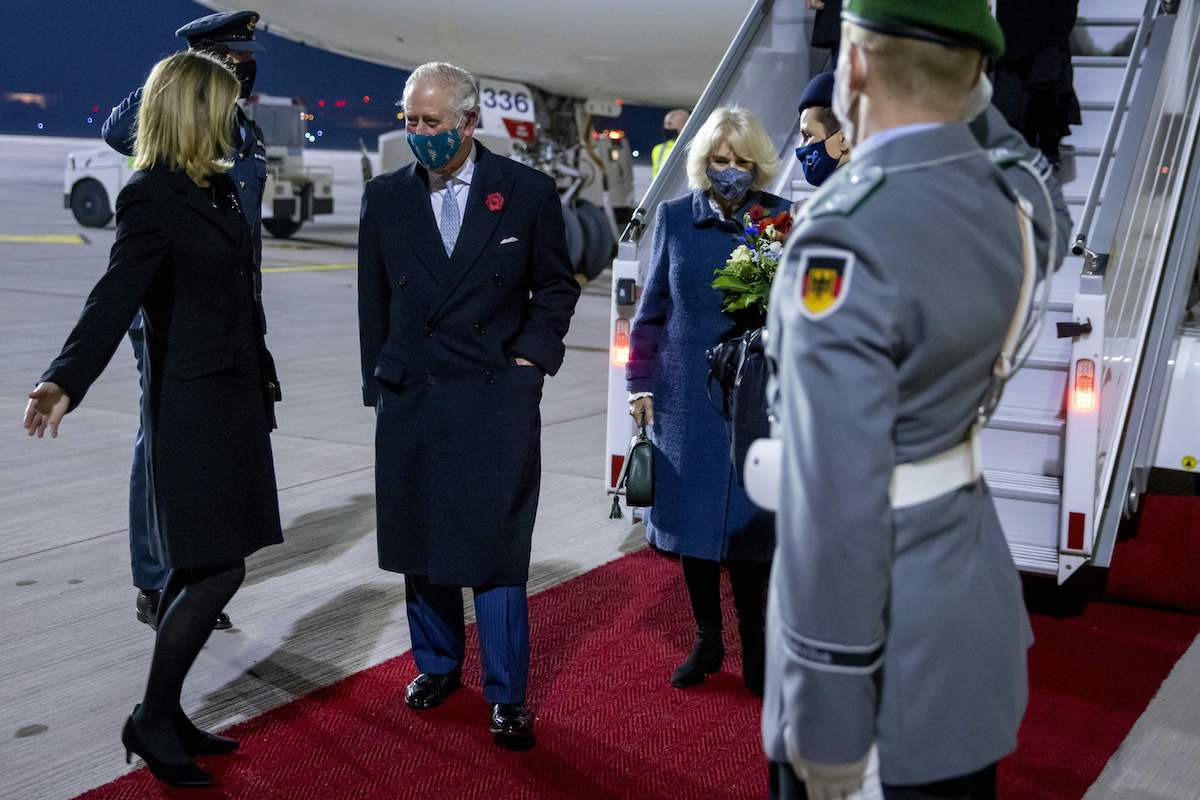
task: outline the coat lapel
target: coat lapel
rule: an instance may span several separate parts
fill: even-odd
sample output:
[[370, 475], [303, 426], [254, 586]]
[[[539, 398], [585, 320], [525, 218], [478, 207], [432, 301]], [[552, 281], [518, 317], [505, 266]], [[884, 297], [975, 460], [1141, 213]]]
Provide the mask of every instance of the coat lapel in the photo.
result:
[[[463, 223], [446, 271], [442, 278], [433, 307], [433, 317], [437, 314], [478, 260], [492, 238], [511, 200], [512, 179], [503, 176], [497, 156], [475, 141], [475, 146], [480, 150], [467, 200]], [[495, 212], [487, 207], [487, 197], [497, 193], [506, 204]], [[436, 245], [444, 252], [439, 238]]]
[[241, 223], [240, 219], [235, 223], [218, 209], [214, 208], [206, 190], [202, 190], [193, 183], [184, 173], [183, 178], [187, 182], [187, 186], [182, 187], [186, 194], [188, 207], [194, 212], [220, 231], [233, 246], [237, 247], [241, 241]]
[[399, 190], [397, 194], [400, 203], [404, 230], [418, 258], [434, 283], [439, 284], [444, 281], [449, 269], [449, 261], [440, 237], [431, 206], [427, 174], [414, 163], [399, 174]]

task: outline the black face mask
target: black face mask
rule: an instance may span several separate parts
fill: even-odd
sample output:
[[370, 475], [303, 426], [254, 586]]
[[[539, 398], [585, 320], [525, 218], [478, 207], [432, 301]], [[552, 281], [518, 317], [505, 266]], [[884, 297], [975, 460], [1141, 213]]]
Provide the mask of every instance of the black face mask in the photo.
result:
[[665, 128], [662, 130], [663, 140], [668, 141], [673, 139], [677, 139], [679, 135], [679, 131], [673, 129]]
[[231, 65], [232, 70], [238, 79], [240, 84], [240, 99], [246, 99], [251, 95], [256, 77], [256, 60], [250, 60], [243, 62], [238, 62]]

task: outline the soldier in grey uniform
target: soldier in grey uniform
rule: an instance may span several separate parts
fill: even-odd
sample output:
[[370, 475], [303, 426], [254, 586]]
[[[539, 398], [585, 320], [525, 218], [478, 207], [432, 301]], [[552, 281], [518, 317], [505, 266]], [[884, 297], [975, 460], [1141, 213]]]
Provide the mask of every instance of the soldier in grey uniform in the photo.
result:
[[834, 106], [854, 149], [853, 162], [836, 173], [807, 204], [784, 256], [770, 302], [768, 353], [778, 372], [770, 390], [783, 449], [777, 539], [768, 610], [768, 657], [763, 732], [775, 796], [838, 800], [842, 798], [994, 798], [996, 761], [1013, 749], [1027, 697], [1026, 650], [1032, 639], [1019, 581], [979, 464], [974, 433], [1010, 363], [998, 356], [1009, 351], [1040, 264], [1059, 260], [1066, 231], [1055, 234], [1055, 206], [1036, 173], [1011, 154], [983, 149], [963, 119], [986, 56], [1001, 53], [1004, 39], [984, 0], [932, 4], [890, 0], [847, 0]]

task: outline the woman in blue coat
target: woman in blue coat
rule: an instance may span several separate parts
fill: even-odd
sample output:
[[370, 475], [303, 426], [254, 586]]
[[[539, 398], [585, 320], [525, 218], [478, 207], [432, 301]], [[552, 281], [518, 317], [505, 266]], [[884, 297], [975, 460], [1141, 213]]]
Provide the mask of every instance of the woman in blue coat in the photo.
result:
[[789, 202], [761, 190], [779, 172], [779, 156], [759, 121], [751, 112], [733, 106], [714, 110], [687, 148], [690, 194], [662, 204], [657, 213], [648, 279], [631, 330], [631, 351], [626, 373], [631, 413], [639, 424], [648, 424], [658, 451], [655, 463], [655, 501], [646, 526], [648, 541], [660, 550], [679, 554], [698, 633], [691, 655], [673, 672], [671, 683], [680, 688], [702, 683], [706, 675], [719, 671], [724, 655], [719, 589], [721, 563], [729, 567], [743, 651], [743, 680], [750, 691], [761, 696], [763, 682], [765, 590], [774, 546], [773, 516], [755, 507], [737, 481], [729, 455], [729, 434], [720, 407], [720, 390], [714, 383], [710, 397], [706, 350], [734, 331], [734, 323], [722, 310], [722, 292], [711, 287], [715, 269], [724, 265], [743, 232], [743, 217], [751, 206], [761, 203], [771, 215], [787, 209]]

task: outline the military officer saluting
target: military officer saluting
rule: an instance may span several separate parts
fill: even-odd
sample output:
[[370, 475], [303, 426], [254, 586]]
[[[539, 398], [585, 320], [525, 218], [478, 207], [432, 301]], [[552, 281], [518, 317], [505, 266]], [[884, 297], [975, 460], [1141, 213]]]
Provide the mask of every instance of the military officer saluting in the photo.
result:
[[996, 762], [1013, 749], [1027, 698], [1026, 650], [1032, 639], [1018, 578], [979, 464], [974, 432], [992, 405], [1019, 333], [1023, 328], [1038, 266], [1058, 257], [1052, 201], [1035, 174], [1007, 153], [983, 150], [963, 119], [987, 58], [1003, 51], [1003, 37], [984, 0], [916, 4], [907, 0], [847, 0], [833, 105], [855, 155], [808, 202], [783, 259], [770, 302], [768, 353], [778, 369], [771, 391], [782, 446], [777, 548], [768, 609], [768, 654], [763, 730], [775, 797], [994, 798]]
[[[141, 429], [135, 440], [130, 487], [130, 542], [134, 584], [139, 589], [136, 618], [156, 627], [161, 592], [167, 577], [156, 547], [152, 544], [148, 518], [146, 461]], [[175, 34], [186, 39], [191, 49], [205, 51], [223, 58], [239, 79], [241, 98], [250, 97], [256, 74], [256, 53], [265, 49], [254, 38], [259, 16], [255, 11], [213, 13], [195, 20], [178, 29]], [[232, 133], [234, 164], [230, 171], [244, 218], [252, 234], [255, 266], [255, 284], [261, 327], [265, 333], [265, 318], [261, 312], [261, 209], [267, 173], [266, 151], [261, 129], [238, 106]], [[142, 92], [140, 85], [112, 110], [102, 129], [102, 135], [109, 146], [126, 156], [133, 156], [135, 128]], [[143, 338], [142, 321], [140, 313], [134, 320], [129, 332], [139, 372], [143, 373]], [[223, 611], [214, 623], [217, 629], [227, 629], [233, 625]]]
[[[214, 13], [194, 20], [179, 28], [174, 34], [187, 40], [190, 49], [204, 51], [223, 58], [239, 79], [241, 85], [240, 98], [245, 99], [251, 95], [256, 77], [257, 64], [255, 54], [265, 49], [254, 38], [260, 15], [252, 11]], [[261, 207], [267, 172], [266, 150], [261, 128], [238, 106], [233, 133], [234, 163], [230, 173], [235, 181], [244, 215], [254, 235], [256, 263], [261, 264]], [[110, 146], [125, 155], [132, 155], [134, 127], [141, 98], [141, 86], [114, 108], [102, 128], [102, 135]]]

